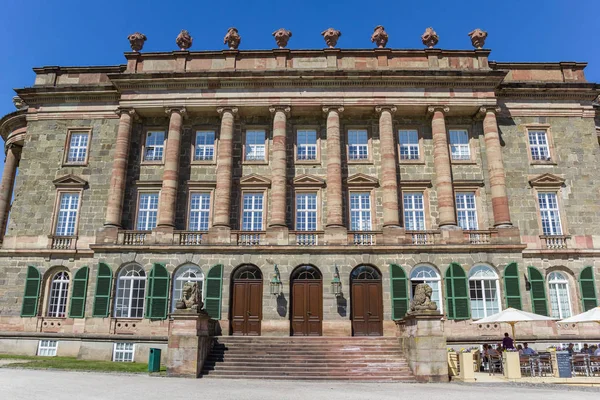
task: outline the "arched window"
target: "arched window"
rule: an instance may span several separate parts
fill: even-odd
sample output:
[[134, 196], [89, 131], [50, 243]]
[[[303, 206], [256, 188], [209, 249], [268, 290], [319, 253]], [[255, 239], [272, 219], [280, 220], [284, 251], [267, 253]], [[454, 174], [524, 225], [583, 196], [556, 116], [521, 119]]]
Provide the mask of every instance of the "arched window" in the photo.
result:
[[472, 319], [480, 319], [492, 315], [501, 311], [499, 280], [498, 276], [494, 270], [490, 267], [485, 265], [479, 265], [472, 268], [469, 272], [469, 289]]
[[114, 315], [118, 318], [143, 318], [146, 281], [146, 276], [144, 270], [138, 265], [129, 265], [121, 270], [118, 276], [117, 281]]
[[243, 265], [237, 268], [234, 273], [233, 280], [262, 280], [262, 274], [261, 270], [257, 267], [253, 265], [247, 264], [248, 265]]
[[292, 280], [318, 280], [322, 279], [322, 275], [318, 269], [310, 265], [303, 265], [296, 268], [293, 272], [291, 276]]
[[548, 282], [551, 307], [551, 317], [562, 319], [570, 317], [572, 315], [571, 308], [570, 296], [567, 278], [562, 272], [551, 272], [548, 277]]
[[432, 295], [431, 300], [435, 302], [438, 306], [438, 308], [443, 314], [443, 303], [441, 300], [441, 287], [440, 289], [441, 278], [437, 271], [433, 268], [429, 266], [422, 265], [414, 268], [413, 269], [410, 274], [411, 286], [411, 300], [414, 295], [416, 286], [421, 283], [427, 283], [432, 289]]
[[65, 271], [60, 271], [53, 276], [50, 284], [47, 315], [49, 317], [62, 318], [66, 317], [66, 309], [69, 285], [69, 274]]
[[172, 301], [171, 310], [175, 310], [176, 302], [181, 298], [183, 286], [185, 282], [197, 283], [200, 294], [200, 298], [204, 301], [204, 275], [200, 267], [193, 265], [184, 265], [179, 268], [174, 276], [173, 285]]
[[351, 280], [361, 279], [366, 280], [381, 280], [381, 276], [378, 270], [368, 265], [360, 265], [354, 269], [351, 273]]

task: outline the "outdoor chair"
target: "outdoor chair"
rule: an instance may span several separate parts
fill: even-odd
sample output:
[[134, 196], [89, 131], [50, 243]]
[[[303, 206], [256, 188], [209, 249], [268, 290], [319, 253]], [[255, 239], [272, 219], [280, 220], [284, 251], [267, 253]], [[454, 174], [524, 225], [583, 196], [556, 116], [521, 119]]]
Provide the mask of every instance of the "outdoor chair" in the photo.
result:
[[502, 356], [498, 354], [494, 355], [490, 354], [489, 356], [488, 354], [488, 371], [490, 375], [493, 375], [496, 371], [500, 373], [503, 373], [503, 371]]
[[537, 369], [540, 376], [553, 375], [552, 358], [551, 354], [549, 353], [539, 353], [539, 354], [536, 361], [537, 361]]
[[586, 354], [573, 354], [571, 361], [573, 376], [579, 373], [589, 377], [589, 356]]
[[533, 357], [524, 355], [520, 355], [519, 360], [520, 364], [521, 374], [524, 375], [535, 376], [533, 360]]
[[600, 356], [589, 356], [589, 373], [592, 375], [596, 376], [600, 376]]

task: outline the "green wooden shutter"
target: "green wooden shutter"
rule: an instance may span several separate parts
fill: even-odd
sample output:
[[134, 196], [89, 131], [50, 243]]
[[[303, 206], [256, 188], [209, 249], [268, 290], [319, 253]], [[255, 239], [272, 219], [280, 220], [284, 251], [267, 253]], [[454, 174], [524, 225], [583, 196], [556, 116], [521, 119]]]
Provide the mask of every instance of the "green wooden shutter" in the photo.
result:
[[451, 263], [447, 270], [445, 279], [446, 283], [447, 313], [448, 319], [459, 320], [470, 319], [470, 314], [468, 288], [467, 278], [464, 270], [458, 263]]
[[150, 273], [148, 280], [148, 284], [146, 300], [146, 318], [155, 319], [166, 319], [168, 311], [169, 278], [169, 274], [164, 264], [155, 263]]
[[99, 263], [94, 300], [92, 316], [95, 317], [100, 317], [104, 318], [109, 316], [109, 310], [111, 294], [112, 282], [113, 277], [111, 268], [106, 263]]
[[547, 301], [546, 296], [545, 283], [544, 279], [542, 275], [535, 267], [529, 266], [528, 269], [529, 280], [531, 285], [531, 291], [530, 289], [532, 304], [533, 312], [540, 315], [548, 316]]
[[89, 270], [88, 266], [84, 266], [77, 271], [74, 276], [73, 282], [69, 315], [70, 318], [85, 318], [85, 308], [87, 291]]
[[408, 284], [408, 280], [405, 271], [401, 266], [394, 264], [390, 264], [391, 287], [392, 309], [392, 319], [397, 320], [402, 319], [407, 313], [409, 305]]
[[520, 290], [519, 275], [518, 267], [517, 263], [513, 262], [506, 266], [504, 273], [504, 278], [505, 296], [507, 307], [511, 307], [517, 309], [522, 310], [522, 306]]
[[40, 286], [41, 282], [41, 275], [37, 268], [32, 266], [28, 266], [25, 284], [23, 300], [21, 312], [21, 317], [32, 317], [37, 316], [37, 312]]
[[598, 306], [596, 295], [596, 292], [594, 278], [593, 268], [589, 266], [583, 269], [580, 275], [580, 285], [583, 308], [584, 312]]
[[221, 320], [221, 309], [222, 287], [223, 265], [217, 264], [210, 269], [207, 275], [206, 282], [205, 309], [211, 318], [217, 320]]

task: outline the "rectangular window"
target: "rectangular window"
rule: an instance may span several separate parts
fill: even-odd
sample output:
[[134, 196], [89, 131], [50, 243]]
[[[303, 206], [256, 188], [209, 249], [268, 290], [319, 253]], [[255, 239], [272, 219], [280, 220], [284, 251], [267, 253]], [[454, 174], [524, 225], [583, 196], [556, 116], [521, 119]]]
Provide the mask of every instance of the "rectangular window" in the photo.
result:
[[195, 147], [194, 156], [194, 160], [199, 161], [212, 161], [214, 158], [214, 153], [215, 131], [197, 131], [196, 134]]
[[424, 205], [424, 198], [423, 193], [404, 193], [403, 196], [404, 216], [405, 230], [425, 230]]
[[245, 161], [264, 161], [265, 159], [266, 148], [265, 143], [265, 130], [246, 130], [245, 155]]
[[144, 156], [144, 161], [162, 161], [164, 151], [165, 131], [148, 131], [146, 138]]
[[192, 193], [190, 200], [189, 230], [194, 231], [208, 231], [209, 227], [210, 201], [210, 193]]
[[419, 149], [419, 145], [418, 130], [400, 130], [399, 133], [400, 155], [400, 160], [417, 160], [420, 158]]
[[484, 280], [469, 280], [470, 299], [472, 318], [475, 319], [480, 319], [499, 312], [500, 310], [500, 304], [498, 296], [497, 284], [497, 280], [486, 279]]
[[350, 193], [350, 213], [351, 231], [368, 231], [372, 230], [371, 223], [371, 210], [370, 193]]
[[539, 210], [540, 209], [543, 234], [548, 236], [553, 235], [562, 235], [562, 230], [556, 192], [549, 193], [538, 193]]
[[469, 137], [467, 130], [450, 130], [449, 132], [451, 151], [451, 156], [452, 160], [470, 160], [470, 156]]
[[317, 159], [317, 135], [316, 130], [297, 130], [297, 160], [308, 161], [313, 161]]
[[55, 356], [57, 355], [57, 351], [58, 341], [52, 340], [40, 340], [39, 342], [37, 355], [40, 356]]
[[296, 195], [296, 230], [301, 231], [317, 231], [317, 193], [300, 193]]
[[158, 193], [143, 193], [139, 195], [139, 203], [138, 210], [137, 225], [136, 229], [142, 231], [147, 231], [151, 230], [155, 228], [157, 224], [158, 202], [159, 197]]
[[74, 236], [76, 225], [79, 200], [79, 193], [60, 193], [60, 199], [58, 217], [55, 234], [57, 236]]
[[369, 155], [368, 150], [368, 135], [366, 130], [348, 130], [348, 152], [349, 160], [368, 160]]
[[242, 231], [261, 231], [263, 228], [263, 193], [248, 193], [243, 195], [243, 204], [242, 227]]
[[547, 134], [545, 130], [528, 131], [529, 140], [531, 155], [532, 160], [540, 161], [548, 161], [551, 159], [549, 150]]
[[81, 164], [86, 162], [87, 150], [89, 138], [89, 132], [72, 132], [70, 136], [67, 159], [67, 163]]
[[113, 360], [115, 362], [134, 362], [134, 351], [135, 347], [134, 343], [128, 343], [123, 342], [119, 343], [114, 343]]
[[464, 230], [478, 230], [477, 214], [475, 198], [475, 193], [471, 192], [467, 192], [465, 193], [456, 193], [456, 206], [458, 221], [458, 225]]

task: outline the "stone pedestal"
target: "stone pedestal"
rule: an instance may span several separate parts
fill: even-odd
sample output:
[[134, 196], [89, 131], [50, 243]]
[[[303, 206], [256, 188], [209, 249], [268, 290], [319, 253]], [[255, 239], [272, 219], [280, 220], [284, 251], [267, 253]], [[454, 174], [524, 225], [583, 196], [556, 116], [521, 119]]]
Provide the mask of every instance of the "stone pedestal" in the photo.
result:
[[212, 347], [215, 333], [216, 321], [211, 319], [205, 312], [198, 312], [195, 310], [178, 310], [170, 315], [167, 360], [167, 375], [172, 376], [197, 378], [201, 372], [204, 363]]
[[520, 361], [519, 358], [520, 356], [518, 352], [503, 352], [503, 373], [505, 378], [510, 379], [520, 379], [521, 377]]
[[440, 230], [443, 243], [446, 244], [464, 244], [464, 234], [463, 230], [456, 226], [448, 226]]
[[405, 229], [398, 226], [383, 226], [382, 232], [383, 244], [388, 245], [395, 245], [404, 244], [406, 239], [405, 233]]
[[343, 226], [327, 226], [324, 231], [324, 240], [327, 245], [344, 245], [348, 244], [348, 234], [347, 229]]
[[396, 322], [398, 329], [399, 342], [411, 370], [418, 381], [427, 382], [448, 382], [448, 370], [446, 340], [442, 319], [443, 315], [436, 312], [422, 312], [418, 314], [409, 314], [403, 319]]
[[458, 353], [459, 367], [459, 379], [464, 382], [475, 382], [473, 363], [473, 353]]
[[267, 243], [270, 245], [289, 245], [289, 231], [287, 227], [276, 226], [272, 226], [267, 228], [266, 233]]
[[231, 238], [231, 228], [227, 226], [214, 226], [209, 229], [208, 236], [208, 242], [211, 244], [228, 244], [232, 243]]

